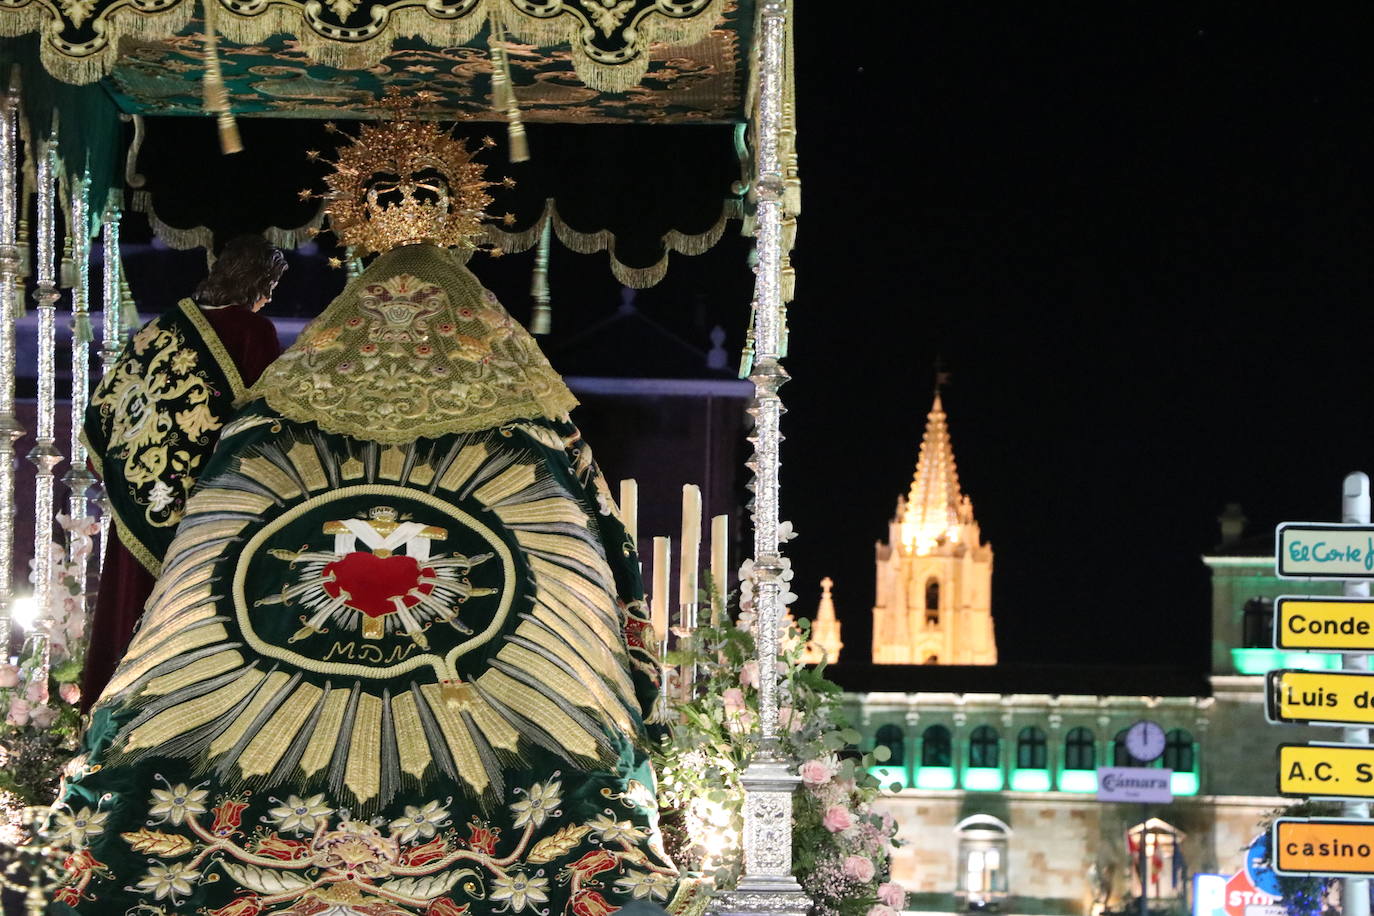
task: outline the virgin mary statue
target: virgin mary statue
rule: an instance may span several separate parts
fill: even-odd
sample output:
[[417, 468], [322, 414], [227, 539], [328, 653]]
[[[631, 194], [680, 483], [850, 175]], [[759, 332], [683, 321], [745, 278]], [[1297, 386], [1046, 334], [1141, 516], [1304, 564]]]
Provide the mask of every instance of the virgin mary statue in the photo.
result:
[[369, 127], [341, 153], [328, 201], [334, 232], [357, 250], [381, 252], [247, 393], [192, 494], [136, 636], [93, 712], [81, 755], [69, 768], [50, 826], [67, 848], [68, 879], [51, 906], [56, 914], [196, 913], [202, 916], [458, 916], [465, 913], [606, 916], [629, 903], [685, 915], [701, 905], [658, 842], [654, 777], [646, 756], [646, 726], [657, 692], [637, 560], [604, 480], [567, 415], [576, 401], [527, 334], [464, 266], [455, 249], [471, 240], [489, 197], [464, 145], [431, 124], [400, 119]]

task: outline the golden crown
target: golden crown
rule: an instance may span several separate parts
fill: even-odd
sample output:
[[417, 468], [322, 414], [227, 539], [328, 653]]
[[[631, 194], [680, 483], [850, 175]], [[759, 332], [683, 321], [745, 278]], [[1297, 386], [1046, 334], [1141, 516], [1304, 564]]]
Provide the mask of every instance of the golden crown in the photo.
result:
[[[394, 111], [393, 119], [361, 126], [358, 136], [340, 148], [331, 173], [326, 178], [325, 211], [332, 233], [359, 257], [409, 244], [428, 242], [444, 247], [474, 248], [492, 199], [486, 189], [498, 183], [484, 179], [484, 166], [476, 162], [466, 143], [435, 123], [406, 116], [406, 109], [415, 103], [391, 94], [383, 102]], [[494, 145], [488, 137], [482, 145]], [[514, 185], [508, 178], [500, 184]]]

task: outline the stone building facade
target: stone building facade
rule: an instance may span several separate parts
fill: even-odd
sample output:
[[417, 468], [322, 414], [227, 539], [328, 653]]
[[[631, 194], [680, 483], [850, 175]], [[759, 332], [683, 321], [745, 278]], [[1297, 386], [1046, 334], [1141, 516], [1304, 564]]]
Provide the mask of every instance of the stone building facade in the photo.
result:
[[[1266, 818], [1290, 802], [1276, 795], [1276, 747], [1282, 742], [1340, 739], [1333, 730], [1269, 724], [1264, 717], [1264, 672], [1275, 667], [1338, 668], [1337, 655], [1281, 653], [1269, 648], [1273, 600], [1280, 595], [1339, 592], [1338, 583], [1290, 583], [1275, 576], [1272, 535], [1242, 539], [1243, 518], [1234, 506], [1221, 517], [1222, 544], [1202, 558], [1212, 576], [1212, 636], [1211, 671], [995, 665], [990, 595], [992, 549], [981, 541], [968, 499], [959, 490], [943, 411], [938, 394], [928, 419], [915, 481], [877, 552], [878, 584], [871, 665], [848, 659], [828, 671], [845, 689], [846, 713], [869, 749], [884, 744], [892, 756], [874, 772], [892, 791], [878, 806], [897, 817], [901, 844], [892, 861], [893, 877], [910, 891], [910, 911], [955, 914], [986, 908], [1017, 914], [1135, 913], [1141, 889], [1136, 859], [1143, 830], [1149, 868], [1147, 892], [1155, 911], [1186, 912], [1191, 877], [1197, 873], [1234, 874]], [[1123, 743], [1126, 729], [1143, 718], [1159, 723], [1167, 733], [1165, 755], [1151, 765], [1172, 769], [1173, 803], [1143, 808], [1096, 801], [1097, 766], [1137, 766]]]

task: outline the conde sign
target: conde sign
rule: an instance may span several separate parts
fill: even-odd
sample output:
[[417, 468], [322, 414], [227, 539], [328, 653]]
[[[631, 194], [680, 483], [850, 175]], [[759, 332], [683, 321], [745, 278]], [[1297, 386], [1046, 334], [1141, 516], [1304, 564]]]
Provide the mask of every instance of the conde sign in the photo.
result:
[[1371, 626], [1368, 620], [1356, 620], [1354, 616], [1349, 616], [1342, 619], [1311, 619], [1301, 614], [1294, 614], [1283, 621], [1284, 628], [1293, 634], [1326, 635], [1370, 635]]
[[1365, 570], [1374, 571], [1374, 537], [1366, 538], [1366, 544], [1362, 547], [1351, 544], [1342, 544], [1332, 545], [1324, 540], [1309, 544], [1296, 538], [1289, 542], [1287, 546], [1290, 560], [1296, 563], [1308, 562], [1322, 564], [1354, 563], [1361, 564]]

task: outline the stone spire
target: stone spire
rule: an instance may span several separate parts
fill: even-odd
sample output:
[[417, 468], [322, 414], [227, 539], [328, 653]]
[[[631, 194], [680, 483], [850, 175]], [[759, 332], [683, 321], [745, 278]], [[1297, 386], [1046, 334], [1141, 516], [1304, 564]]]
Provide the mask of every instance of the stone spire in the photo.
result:
[[961, 491], [945, 414], [937, 387], [932, 407], [928, 415], [916, 470], [900, 523], [901, 545], [908, 554], [926, 555], [940, 543], [959, 543], [962, 525], [973, 522], [971, 502]]
[[812, 624], [811, 638], [806, 647], [803, 659], [803, 664], [816, 664], [821, 662], [836, 663], [843, 645], [840, 633], [840, 624], [836, 617], [832, 594], [833, 580], [827, 576], [820, 581], [822, 593], [816, 614]]

